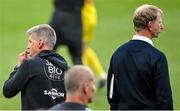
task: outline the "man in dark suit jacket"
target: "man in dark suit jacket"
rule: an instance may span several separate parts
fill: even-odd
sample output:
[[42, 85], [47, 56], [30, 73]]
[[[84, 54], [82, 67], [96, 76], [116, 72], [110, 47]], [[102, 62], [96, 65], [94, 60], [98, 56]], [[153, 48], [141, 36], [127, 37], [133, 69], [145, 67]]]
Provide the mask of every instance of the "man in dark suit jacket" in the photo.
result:
[[162, 22], [162, 18], [163, 14], [162, 10], [155, 6], [146, 4], [139, 7], [134, 13], [133, 19], [134, 27], [136, 33], [130, 41], [121, 46], [116, 50], [112, 56], [109, 69], [107, 82], [107, 96], [110, 107], [111, 110], [124, 109], [165, 109], [173, 109], [172, 93], [170, 83], [168, 69], [167, 61], [165, 55], [160, 51], [153, 46], [152, 38], [156, 38], [161, 31], [164, 27]]

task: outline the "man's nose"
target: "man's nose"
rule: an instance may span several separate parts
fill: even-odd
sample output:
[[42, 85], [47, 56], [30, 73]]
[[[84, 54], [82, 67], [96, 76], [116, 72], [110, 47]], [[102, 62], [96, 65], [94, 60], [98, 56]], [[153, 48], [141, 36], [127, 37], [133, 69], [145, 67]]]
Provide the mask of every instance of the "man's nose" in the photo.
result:
[[160, 28], [163, 29], [164, 29], [164, 25], [165, 24], [161, 23]]

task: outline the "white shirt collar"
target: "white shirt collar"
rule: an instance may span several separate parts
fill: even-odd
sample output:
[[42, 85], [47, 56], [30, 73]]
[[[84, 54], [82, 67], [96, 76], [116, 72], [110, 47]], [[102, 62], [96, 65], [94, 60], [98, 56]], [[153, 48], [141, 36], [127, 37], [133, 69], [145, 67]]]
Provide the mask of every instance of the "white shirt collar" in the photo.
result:
[[147, 37], [138, 35], [134, 35], [132, 39], [133, 40], [139, 40], [144, 41], [152, 45], [153, 46], [154, 46], [152, 40]]

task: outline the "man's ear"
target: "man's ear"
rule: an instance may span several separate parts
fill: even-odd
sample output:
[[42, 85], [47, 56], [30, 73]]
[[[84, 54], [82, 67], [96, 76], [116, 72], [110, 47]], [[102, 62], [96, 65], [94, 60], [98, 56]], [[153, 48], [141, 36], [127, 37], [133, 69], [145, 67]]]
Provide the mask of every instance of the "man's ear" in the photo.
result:
[[82, 86], [82, 90], [84, 95], [85, 93], [85, 96], [88, 92], [88, 88], [87, 83], [83, 83]]
[[148, 30], [151, 31], [152, 31], [152, 29], [153, 21], [149, 21], [148, 26]]
[[38, 42], [39, 48], [42, 48], [44, 44], [44, 41], [40, 40], [39, 39], [39, 44]]

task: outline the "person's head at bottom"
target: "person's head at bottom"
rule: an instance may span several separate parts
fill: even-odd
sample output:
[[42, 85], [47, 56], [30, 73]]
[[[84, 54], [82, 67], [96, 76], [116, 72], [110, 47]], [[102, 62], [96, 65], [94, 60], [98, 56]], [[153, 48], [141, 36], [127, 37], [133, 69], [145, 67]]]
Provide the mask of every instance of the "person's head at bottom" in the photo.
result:
[[66, 102], [70, 102], [77, 103], [84, 105], [88, 105], [87, 104], [92, 102], [94, 96], [96, 91], [95, 83], [95, 79], [94, 75], [92, 71], [89, 67], [81, 65], [77, 65], [72, 67], [66, 72], [65, 77], [65, 86], [67, 95], [66, 98]]

